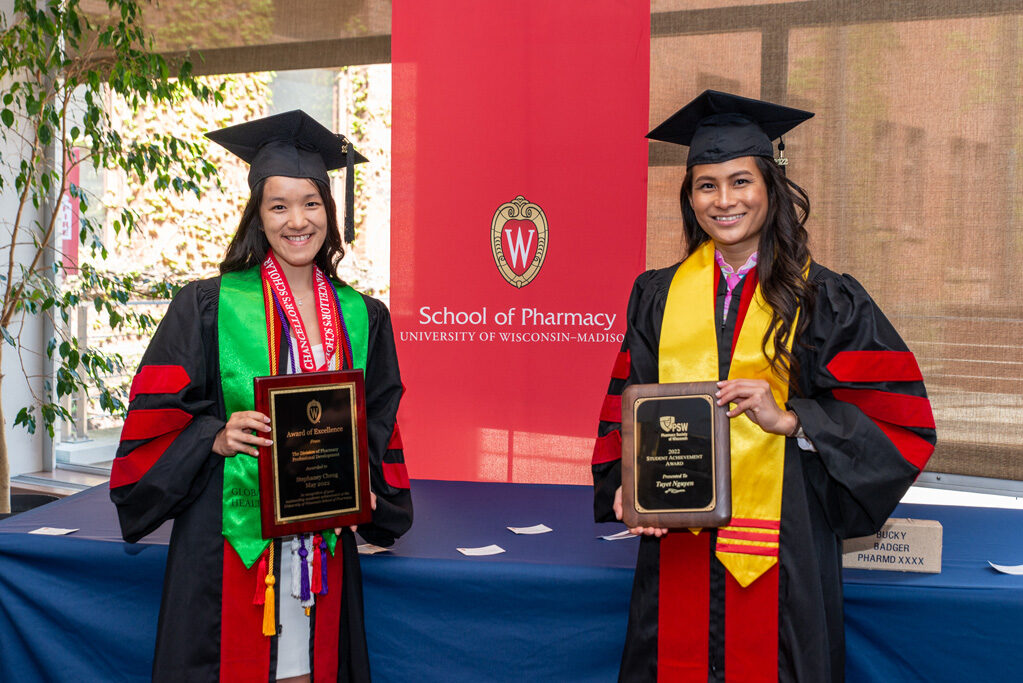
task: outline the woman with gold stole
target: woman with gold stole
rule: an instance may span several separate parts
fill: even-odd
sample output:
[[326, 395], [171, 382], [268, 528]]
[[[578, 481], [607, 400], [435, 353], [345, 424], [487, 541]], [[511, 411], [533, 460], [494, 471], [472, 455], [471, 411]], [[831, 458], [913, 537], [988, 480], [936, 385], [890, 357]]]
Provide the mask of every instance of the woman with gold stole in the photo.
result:
[[621, 520], [621, 392], [630, 384], [718, 381], [717, 403], [730, 407], [732, 518], [726, 527], [700, 530], [630, 529], [641, 537], [620, 681], [705, 683], [709, 681], [842, 681], [844, 675], [841, 540], [877, 531], [924, 466], [935, 442], [934, 422], [916, 361], [887, 319], [855, 279], [835, 273], [811, 260], [804, 226], [809, 213], [808, 195], [786, 176], [775, 160], [772, 141], [810, 117], [812, 113], [707, 90], [650, 133], [650, 138], [689, 146], [687, 170], [679, 193], [688, 253], [682, 262], [638, 276], [628, 304], [627, 331], [602, 410], [593, 463], [596, 521]]
[[261, 538], [257, 447], [270, 445], [268, 417], [254, 410], [253, 377], [290, 373], [358, 369], [364, 370], [373, 519], [357, 529], [366, 540], [386, 547], [410, 527], [412, 506], [396, 414], [402, 390], [389, 314], [384, 305], [337, 280], [336, 267], [344, 253], [327, 171], [346, 167], [346, 241], [352, 242], [353, 166], [365, 160], [343, 136], [333, 134], [303, 112], [292, 111], [213, 132], [207, 136], [250, 163], [248, 181], [252, 192], [217, 278], [190, 283], [176, 295], [145, 354], [132, 384], [130, 404], [109, 483], [125, 540], [134, 543], [167, 520], [174, 519], [152, 672], [155, 681], [265, 681], [311, 674], [315, 681], [370, 681], [370, 671], [363, 622], [361, 576], [353, 529], [326, 529], [287, 540]]

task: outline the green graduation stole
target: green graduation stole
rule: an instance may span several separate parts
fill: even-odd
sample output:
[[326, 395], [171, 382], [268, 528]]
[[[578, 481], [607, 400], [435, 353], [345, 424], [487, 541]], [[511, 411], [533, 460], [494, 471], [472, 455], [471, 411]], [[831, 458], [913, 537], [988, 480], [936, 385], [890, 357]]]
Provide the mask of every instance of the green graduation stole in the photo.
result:
[[[273, 303], [264, 287], [259, 266], [248, 270], [222, 274], [218, 307], [218, 340], [221, 380], [227, 417], [235, 412], [254, 410], [253, 377], [271, 375], [271, 355], [278, 352], [279, 340], [269, 343], [274, 331]], [[259, 501], [258, 459], [248, 454], [239, 453], [225, 459], [222, 504], [222, 533], [237, 553], [246, 568], [251, 568], [271, 542], [262, 537]], [[365, 371], [368, 345], [368, 313], [363, 296], [347, 285], [333, 283], [339, 302], [343, 330], [338, 333], [349, 335], [355, 368]], [[322, 533], [333, 555], [337, 540], [332, 530]]]

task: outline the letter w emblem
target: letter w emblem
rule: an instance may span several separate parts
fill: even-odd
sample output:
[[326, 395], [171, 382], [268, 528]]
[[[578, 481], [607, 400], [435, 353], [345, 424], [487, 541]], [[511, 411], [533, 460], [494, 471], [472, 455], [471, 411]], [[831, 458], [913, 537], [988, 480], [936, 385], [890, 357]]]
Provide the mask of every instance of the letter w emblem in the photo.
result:
[[511, 250], [511, 262], [514, 269], [520, 270], [525, 268], [530, 253], [532, 249], [533, 241], [536, 234], [535, 228], [527, 229], [528, 237], [525, 243], [523, 243], [523, 233], [522, 226], [520, 225], [514, 238], [512, 237], [512, 228], [505, 228], [505, 235], [508, 244]]

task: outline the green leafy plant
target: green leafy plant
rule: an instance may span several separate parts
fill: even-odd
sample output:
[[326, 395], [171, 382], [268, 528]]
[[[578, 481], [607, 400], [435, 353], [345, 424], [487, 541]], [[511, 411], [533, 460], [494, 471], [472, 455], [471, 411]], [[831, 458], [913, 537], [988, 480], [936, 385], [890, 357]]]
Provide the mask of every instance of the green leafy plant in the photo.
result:
[[[71, 312], [89, 302], [114, 330], [148, 330], [155, 322], [149, 314], [133, 312], [127, 302], [142, 298], [166, 298], [172, 293], [168, 285], [135, 273], [118, 273], [103, 267], [108, 254], [103, 234], [111, 230], [118, 239], [129, 237], [139, 229], [139, 214], [129, 206], [113, 208], [104, 222], [85, 217], [89, 203], [99, 200], [69, 180], [73, 168], [86, 163], [97, 171], [113, 170], [159, 191], [200, 194], [202, 186], [215, 176], [216, 169], [204, 156], [204, 146], [167, 133], [153, 133], [142, 139], [130, 139], [119, 133], [108, 106], [115, 97], [133, 112], [147, 103], [173, 104], [185, 97], [221, 104], [224, 92], [192, 76], [190, 61], [173, 67], [152, 49], [152, 40], [143, 27], [139, 3], [134, 0], [81, 1], [77, 0], [15, 0], [12, 15], [0, 18], [0, 134], [5, 152], [0, 161], [0, 191], [17, 195], [15, 215], [0, 217], [0, 361], [5, 353], [27, 354], [41, 351], [22, 344], [21, 334], [28, 316], [46, 316], [52, 335], [44, 350], [54, 369], [30, 404], [19, 409], [14, 422], [32, 432], [42, 426], [52, 438], [56, 422], [74, 420], [63, 400], [89, 386], [104, 411], [124, 412], [123, 397], [104, 383], [104, 377], [122, 368], [119, 356], [83, 347], [69, 330]], [[80, 204], [79, 250], [83, 264], [72, 272], [66, 270], [56, 237], [63, 205], [69, 198]], [[4, 424], [0, 421], [0, 512], [9, 512], [10, 468]]]

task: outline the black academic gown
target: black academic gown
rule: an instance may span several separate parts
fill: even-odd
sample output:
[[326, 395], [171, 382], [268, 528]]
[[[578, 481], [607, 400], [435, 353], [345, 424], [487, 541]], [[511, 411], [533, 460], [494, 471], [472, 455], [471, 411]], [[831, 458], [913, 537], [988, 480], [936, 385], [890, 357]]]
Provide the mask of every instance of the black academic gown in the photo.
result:
[[[211, 681], [247, 678], [240, 666], [221, 670], [221, 644], [235, 637], [223, 617], [226, 610], [251, 610], [256, 583], [235, 587], [223, 581], [228, 562], [240, 563], [222, 537], [222, 492], [225, 459], [211, 451], [216, 434], [225, 426], [226, 416], [220, 377], [217, 324], [220, 277], [188, 284], [172, 301], [142, 360], [132, 393], [144, 384], [166, 390], [161, 393], [137, 393], [130, 402], [128, 416], [145, 417], [142, 439], [123, 436], [113, 469], [110, 489], [126, 542], [137, 542], [168, 519], [174, 519], [160, 613], [153, 673], [155, 681]], [[358, 532], [371, 543], [387, 547], [412, 525], [412, 505], [396, 418], [402, 388], [388, 310], [380, 301], [364, 296], [368, 313], [368, 351], [365, 375], [371, 487], [378, 497], [372, 523], [361, 525]], [[346, 529], [338, 539], [336, 556], [343, 556], [343, 577], [340, 588], [341, 598], [338, 631], [338, 681], [369, 681], [370, 674], [363, 622], [361, 579], [354, 535]], [[276, 667], [276, 637], [271, 639], [269, 667], [262, 680], [273, 680]], [[277, 599], [289, 590], [278, 582]], [[225, 585], [238, 592], [225, 600]], [[275, 557], [286, 557], [277, 540]], [[266, 335], [265, 328], [251, 331], [253, 335]]]
[[[876, 408], [868, 407], [869, 416], [849, 399], [867, 405], [863, 399], [871, 390], [908, 396], [926, 402], [923, 382], [884, 379], [887, 363], [900, 364], [909, 352], [898, 334], [857, 281], [812, 263], [809, 276], [818, 293], [808, 330], [792, 346], [801, 370], [797, 389], [791, 389], [787, 407], [798, 414], [806, 435], [818, 452], [802, 450], [795, 439], [786, 439], [779, 558], [778, 617], [778, 680], [820, 683], [844, 679], [844, 648], [841, 540], [874, 533], [882, 525], [918, 474], [935, 441], [934, 428], [905, 425], [928, 421], [891, 414], [881, 415]], [[668, 290], [679, 264], [638, 276], [628, 304], [628, 326], [616, 374], [609, 385], [608, 396], [619, 396], [628, 384], [658, 383], [658, 346]], [[620, 681], [650, 682], [657, 681], [658, 597], [661, 564], [659, 539], [649, 536], [641, 538]], [[619, 422], [602, 418], [593, 468], [596, 521], [614, 521], [613, 498], [621, 483], [620, 458], [612, 459], [607, 451], [616, 441]], [[729, 680], [724, 667], [724, 569], [714, 556], [711, 542], [708, 666], [709, 681]], [[720, 282], [716, 295], [720, 379], [727, 378], [732, 341], [742, 290], [734, 291], [727, 320], [722, 320], [724, 282]], [[907, 372], [893, 366], [890, 376], [903, 377]], [[881, 353], [842, 355], [844, 351]]]

